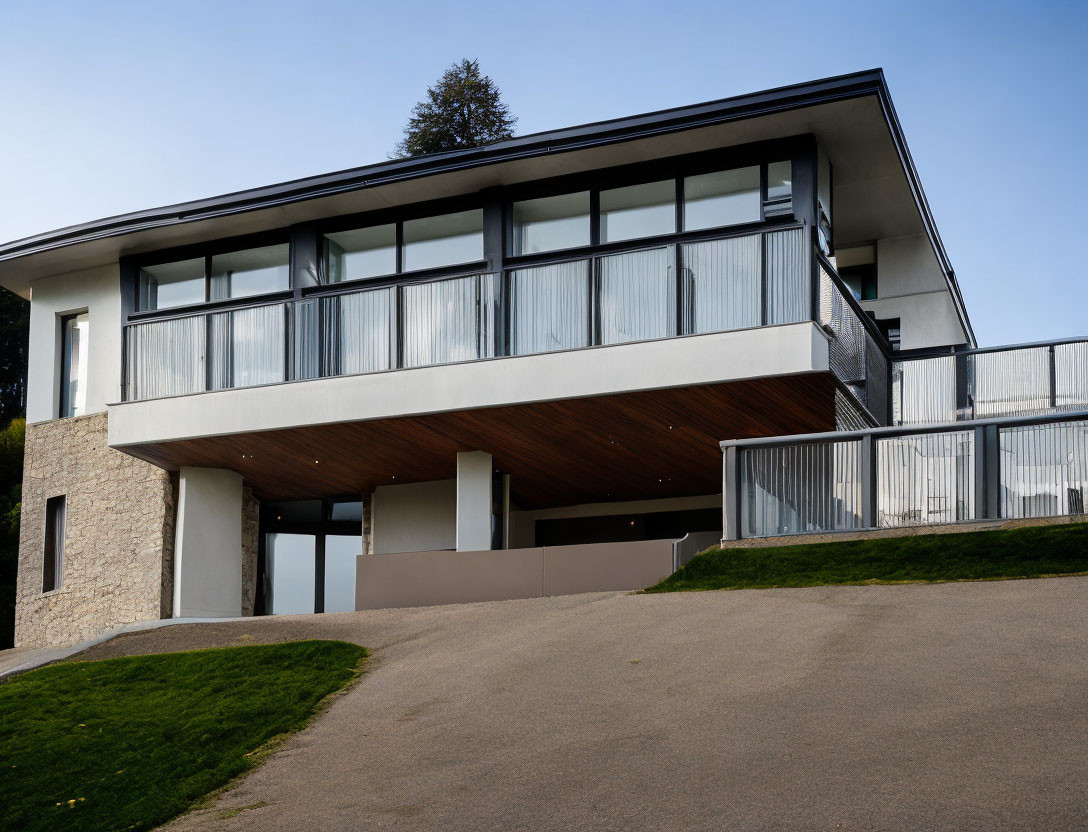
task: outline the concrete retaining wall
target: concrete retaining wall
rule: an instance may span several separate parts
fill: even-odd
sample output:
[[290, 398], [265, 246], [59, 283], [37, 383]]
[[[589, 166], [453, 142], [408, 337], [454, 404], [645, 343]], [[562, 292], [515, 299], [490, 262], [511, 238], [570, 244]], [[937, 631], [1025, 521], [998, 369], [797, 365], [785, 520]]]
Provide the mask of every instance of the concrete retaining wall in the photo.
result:
[[638, 590], [654, 584], [672, 573], [674, 540], [664, 540], [476, 551], [432, 551], [358, 556], [356, 575], [356, 610], [518, 599], [614, 590]]

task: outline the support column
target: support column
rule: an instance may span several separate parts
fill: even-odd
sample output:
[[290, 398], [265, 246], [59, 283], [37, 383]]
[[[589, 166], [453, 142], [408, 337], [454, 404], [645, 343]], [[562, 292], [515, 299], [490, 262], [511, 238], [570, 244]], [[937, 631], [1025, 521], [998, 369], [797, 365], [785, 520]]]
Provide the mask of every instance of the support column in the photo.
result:
[[492, 548], [492, 454], [480, 451], [457, 453], [456, 498], [456, 550], [463, 551], [488, 550]]
[[174, 588], [173, 617], [241, 617], [242, 548], [241, 539], [243, 502], [242, 477], [233, 471], [221, 469], [181, 467], [179, 478], [178, 507], [174, 561]]
[[735, 446], [730, 445], [723, 449], [723, 526], [722, 541], [740, 540], [740, 524], [742, 507], [740, 489], [740, 481], [738, 463], [739, 452]]

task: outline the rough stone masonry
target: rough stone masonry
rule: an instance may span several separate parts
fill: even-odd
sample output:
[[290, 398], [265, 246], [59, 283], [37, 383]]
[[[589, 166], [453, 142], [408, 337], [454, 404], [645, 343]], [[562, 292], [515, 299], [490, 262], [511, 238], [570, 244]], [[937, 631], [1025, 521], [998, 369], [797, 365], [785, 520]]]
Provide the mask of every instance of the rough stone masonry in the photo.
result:
[[[174, 534], [176, 512], [176, 477], [156, 466], [107, 447], [107, 413], [83, 416], [27, 425], [16, 605], [16, 646], [35, 647], [75, 643], [127, 623], [169, 617], [172, 613]], [[43, 594], [43, 554], [46, 499], [60, 494], [66, 497], [66, 522], [61, 584], [58, 589]], [[252, 616], [255, 587], [258, 503], [246, 487], [240, 529], [243, 548], [242, 614]]]

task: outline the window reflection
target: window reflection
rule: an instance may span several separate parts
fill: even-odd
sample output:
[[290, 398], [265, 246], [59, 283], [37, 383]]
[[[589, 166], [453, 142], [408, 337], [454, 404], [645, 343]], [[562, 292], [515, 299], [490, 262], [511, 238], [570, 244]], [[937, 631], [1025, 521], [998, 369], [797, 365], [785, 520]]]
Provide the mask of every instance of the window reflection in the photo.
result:
[[197, 258], [145, 267], [140, 269], [139, 308], [143, 311], [164, 309], [205, 302], [205, 259]]
[[612, 242], [671, 233], [676, 232], [675, 205], [675, 184], [673, 180], [657, 182], [605, 190], [600, 192], [601, 242]]
[[407, 221], [403, 222], [403, 270], [412, 271], [483, 260], [483, 237], [482, 210], [472, 210]]
[[513, 255], [521, 255], [590, 245], [590, 196], [588, 191], [575, 193], [516, 202], [513, 206]]
[[217, 255], [212, 258], [211, 273], [211, 300], [245, 297], [290, 289], [289, 260], [289, 244], [280, 244]]
[[396, 273], [396, 227], [394, 223], [366, 228], [329, 234], [325, 237], [327, 262], [326, 283], [336, 283]]
[[688, 177], [684, 179], [684, 230], [697, 230], [759, 221], [761, 217], [760, 176], [758, 165], [743, 168]]

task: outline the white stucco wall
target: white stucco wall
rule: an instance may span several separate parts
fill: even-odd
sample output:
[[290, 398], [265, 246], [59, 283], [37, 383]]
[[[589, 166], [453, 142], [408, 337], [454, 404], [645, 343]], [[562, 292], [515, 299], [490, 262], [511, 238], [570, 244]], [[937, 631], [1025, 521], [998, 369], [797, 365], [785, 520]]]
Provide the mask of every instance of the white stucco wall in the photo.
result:
[[910, 349], [961, 344], [967, 340], [942, 272], [927, 238], [923, 235], [878, 240], [876, 246], [878, 300], [864, 302], [861, 306], [881, 319], [901, 318], [902, 349]]
[[449, 549], [456, 549], [457, 491], [457, 480], [436, 481], [376, 487], [373, 497], [371, 516], [374, 554], [382, 554]]
[[305, 381], [294, 383], [219, 391], [183, 397], [118, 404], [110, 407], [109, 442], [114, 446], [403, 416], [657, 389], [828, 370], [828, 341], [812, 321], [793, 324], [554, 353]]
[[27, 415], [28, 422], [40, 422], [55, 418], [59, 411], [60, 371], [60, 316], [87, 310], [89, 329], [88, 372], [85, 413], [104, 412], [107, 404], [120, 400], [121, 337], [120, 332], [121, 303], [119, 269], [113, 266], [35, 280], [31, 286], [31, 303], [28, 370]]
[[228, 617], [241, 615], [243, 486], [242, 477], [234, 472], [221, 469], [182, 467], [180, 471], [174, 569], [174, 617]]

